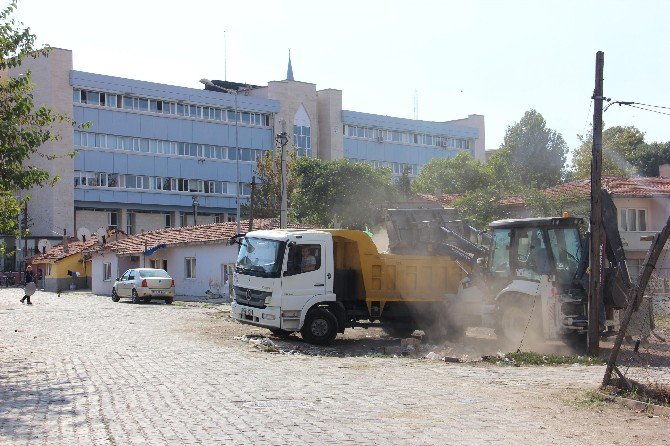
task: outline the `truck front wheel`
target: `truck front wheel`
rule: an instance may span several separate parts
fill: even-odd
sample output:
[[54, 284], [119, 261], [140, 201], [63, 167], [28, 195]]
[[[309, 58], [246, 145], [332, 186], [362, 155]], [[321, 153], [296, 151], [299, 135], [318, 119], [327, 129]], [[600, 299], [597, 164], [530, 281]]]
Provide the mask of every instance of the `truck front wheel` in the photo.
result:
[[307, 315], [303, 326], [301, 330], [301, 334], [304, 340], [312, 344], [323, 345], [328, 344], [334, 340], [337, 334], [337, 322], [336, 318], [330, 310], [326, 308], [317, 308], [310, 311]]

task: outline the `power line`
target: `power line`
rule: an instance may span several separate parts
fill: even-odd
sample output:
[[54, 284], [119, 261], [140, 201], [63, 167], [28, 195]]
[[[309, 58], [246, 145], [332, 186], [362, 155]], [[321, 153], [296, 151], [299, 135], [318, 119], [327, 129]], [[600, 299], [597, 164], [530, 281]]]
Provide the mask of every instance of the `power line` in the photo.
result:
[[625, 104], [628, 105], [631, 107], [639, 109], [656, 113], [670, 116], [670, 113], [663, 112], [642, 107], [637, 106], [632, 104]]

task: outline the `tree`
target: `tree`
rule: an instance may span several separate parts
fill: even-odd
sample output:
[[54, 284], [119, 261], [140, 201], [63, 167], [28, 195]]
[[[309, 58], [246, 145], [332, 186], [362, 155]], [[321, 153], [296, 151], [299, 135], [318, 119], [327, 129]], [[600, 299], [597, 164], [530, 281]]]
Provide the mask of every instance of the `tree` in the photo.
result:
[[491, 180], [490, 174], [485, 165], [474, 159], [466, 152], [460, 152], [456, 157], [449, 159], [433, 159], [426, 164], [421, 170], [414, 183], [413, 187], [416, 192], [432, 194], [437, 191], [448, 194], [460, 194], [469, 192], [486, 186], [490, 184]]
[[633, 156], [632, 163], [637, 169], [637, 173], [642, 176], [654, 177], [659, 176], [659, 166], [663, 164], [670, 164], [670, 142], [662, 143], [655, 142], [655, 143], [646, 144], [643, 148], [637, 151]]
[[362, 229], [375, 223], [375, 215], [382, 204], [395, 198], [396, 190], [392, 183], [390, 169], [376, 169], [365, 163], [355, 163], [345, 159], [333, 161], [325, 161], [308, 157], [295, 160], [294, 173], [297, 177], [297, 183], [292, 202], [293, 217], [299, 221], [328, 227], [339, 221], [344, 228]]
[[412, 184], [409, 176], [411, 172], [411, 167], [406, 165], [401, 176], [396, 182], [396, 186], [398, 193], [402, 199], [407, 200], [412, 196]]
[[[641, 154], [648, 150], [644, 138], [644, 133], [633, 126], [617, 126], [604, 129], [602, 139], [602, 174], [630, 176], [637, 174], [637, 167], [631, 163]], [[586, 135], [578, 135], [580, 143], [573, 156], [573, 166], [572, 179], [582, 179], [590, 177], [593, 139], [592, 132]]]
[[[33, 99], [30, 72], [16, 78], [4, 76], [0, 77], [0, 200], [3, 204], [0, 208], [0, 233], [11, 235], [18, 235], [18, 227], [15, 223], [24, 200], [18, 200], [16, 191], [28, 189], [33, 186], [43, 186], [54, 183], [59, 177], [50, 178], [49, 172], [30, 164], [31, 159], [37, 156], [46, 157], [38, 150], [45, 142], [58, 139], [58, 135], [51, 130], [54, 123], [66, 121], [65, 117], [44, 106], [36, 108]], [[14, 0], [0, 12], [0, 72], [20, 66], [25, 58], [47, 57], [49, 51], [48, 47], [35, 47], [36, 37], [26, 28], [12, 17], [17, 7], [17, 2]]]
[[[257, 159], [256, 166], [254, 171], [258, 181], [254, 193], [254, 218], [265, 218], [278, 217], [280, 212], [281, 202], [281, 158], [279, 154], [272, 151], [265, 151], [263, 156]], [[297, 181], [294, 175], [292, 175], [293, 168], [296, 158], [296, 152], [292, 150], [287, 150], [286, 161], [287, 193], [288, 203], [290, 209], [291, 198]], [[249, 206], [244, 204], [243, 209], [245, 213], [249, 213]]]
[[568, 148], [561, 134], [547, 127], [546, 122], [540, 113], [532, 109], [527, 111], [519, 122], [508, 127], [500, 150], [494, 157], [505, 167], [498, 172], [506, 172], [506, 180], [510, 180], [510, 174], [520, 184], [536, 188], [544, 188], [556, 185], [562, 181], [565, 175], [565, 164]]

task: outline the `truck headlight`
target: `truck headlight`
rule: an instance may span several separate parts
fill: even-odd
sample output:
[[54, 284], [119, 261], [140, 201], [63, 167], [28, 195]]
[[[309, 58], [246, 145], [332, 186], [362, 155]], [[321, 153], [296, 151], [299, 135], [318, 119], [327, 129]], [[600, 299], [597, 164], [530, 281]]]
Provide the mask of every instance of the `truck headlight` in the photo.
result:
[[281, 316], [284, 318], [299, 318], [300, 316], [301, 311], [299, 310], [285, 310], [281, 312]]

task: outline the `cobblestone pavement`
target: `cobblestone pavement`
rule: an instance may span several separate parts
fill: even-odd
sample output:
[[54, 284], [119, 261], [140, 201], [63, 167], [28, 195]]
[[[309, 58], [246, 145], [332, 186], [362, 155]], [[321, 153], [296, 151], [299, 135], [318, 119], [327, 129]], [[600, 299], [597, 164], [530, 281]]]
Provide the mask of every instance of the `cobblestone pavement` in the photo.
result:
[[340, 358], [280, 355], [256, 351], [240, 341], [211, 339], [196, 332], [214, 324], [233, 324], [210, 316], [217, 310], [202, 304], [179, 305], [112, 303], [111, 299], [83, 294], [61, 296], [37, 292], [31, 307], [19, 304], [20, 288], [0, 289], [0, 445], [44, 444], [67, 445], [319, 444], [487, 444], [582, 445], [595, 444], [668, 444], [667, 434], [670, 421], [584, 400], [587, 389], [595, 389], [602, 377], [603, 367], [512, 368], [478, 365], [464, 365], [399, 358], [358, 357]]

